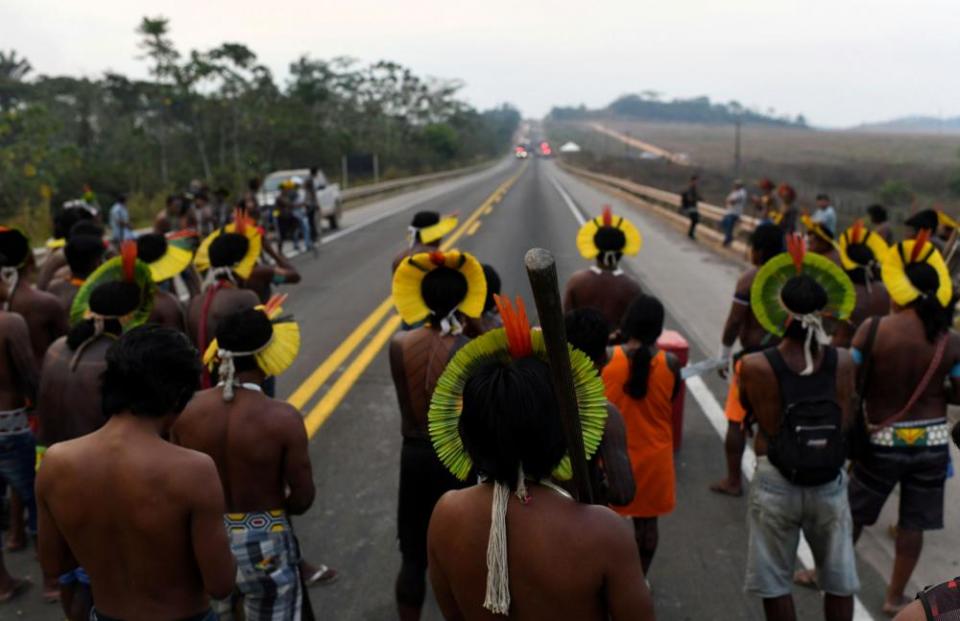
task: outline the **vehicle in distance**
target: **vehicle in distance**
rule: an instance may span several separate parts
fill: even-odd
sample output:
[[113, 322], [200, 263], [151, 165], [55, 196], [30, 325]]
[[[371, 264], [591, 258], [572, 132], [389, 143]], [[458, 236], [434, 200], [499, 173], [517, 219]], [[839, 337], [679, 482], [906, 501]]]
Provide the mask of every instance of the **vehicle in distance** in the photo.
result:
[[553, 151], [550, 145], [547, 141], [543, 141], [539, 144], [537, 153], [541, 157], [545, 158], [549, 158], [553, 156]]
[[514, 153], [517, 159], [527, 159], [529, 156], [529, 152], [524, 145], [518, 145], [515, 149]]
[[[342, 213], [342, 200], [339, 185], [329, 183], [323, 172], [319, 170], [314, 179], [314, 183], [319, 216], [326, 219], [332, 229], [338, 228]], [[281, 182], [296, 176], [305, 183], [309, 174], [309, 170], [304, 168], [275, 171], [266, 176], [257, 195], [258, 203], [262, 206], [272, 206], [280, 193]]]

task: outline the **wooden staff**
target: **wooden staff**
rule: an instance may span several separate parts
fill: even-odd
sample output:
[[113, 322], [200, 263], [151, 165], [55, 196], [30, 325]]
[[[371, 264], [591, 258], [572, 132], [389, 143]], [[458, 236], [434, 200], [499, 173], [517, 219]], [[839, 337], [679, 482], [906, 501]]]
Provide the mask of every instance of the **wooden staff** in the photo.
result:
[[549, 251], [537, 247], [528, 251], [525, 257], [525, 264], [538, 313], [550, 366], [554, 389], [565, 434], [572, 467], [574, 490], [578, 500], [587, 503], [592, 503], [592, 493], [583, 444], [579, 412], [565, 331], [565, 321], [559, 291], [555, 259]]

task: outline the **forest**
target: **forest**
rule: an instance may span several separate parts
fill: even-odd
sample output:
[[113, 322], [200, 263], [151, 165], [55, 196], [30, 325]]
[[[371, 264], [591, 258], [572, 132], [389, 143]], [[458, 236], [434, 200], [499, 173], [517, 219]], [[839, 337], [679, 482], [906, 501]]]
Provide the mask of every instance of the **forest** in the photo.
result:
[[0, 52], [0, 221], [29, 226], [64, 202], [90, 192], [103, 204], [120, 194], [127, 195], [132, 214], [158, 209], [167, 194], [182, 191], [195, 178], [212, 188], [226, 188], [235, 197], [249, 178], [282, 168], [320, 166], [335, 181], [339, 176], [341, 158], [377, 154], [382, 179], [422, 173], [483, 161], [506, 150], [521, 116], [510, 104], [479, 112], [460, 98], [461, 81], [417, 76], [411, 69], [389, 61], [365, 63], [344, 56], [323, 60], [304, 55], [290, 62], [288, 76], [281, 80], [259, 60], [256, 52], [242, 43], [225, 42], [205, 50], [178, 50], [173, 42], [168, 18], [145, 16], [130, 34], [136, 37], [145, 79], [108, 72], [97, 78], [36, 75], [29, 61], [13, 51]]

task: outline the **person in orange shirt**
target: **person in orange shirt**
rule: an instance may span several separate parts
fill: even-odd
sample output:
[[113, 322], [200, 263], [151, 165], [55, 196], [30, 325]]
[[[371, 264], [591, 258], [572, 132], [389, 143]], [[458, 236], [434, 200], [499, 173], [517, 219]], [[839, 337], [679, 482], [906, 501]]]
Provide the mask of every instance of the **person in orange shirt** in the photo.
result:
[[672, 409], [680, 386], [680, 362], [675, 356], [657, 349], [656, 343], [663, 330], [664, 307], [657, 298], [642, 293], [628, 307], [621, 324], [621, 333], [626, 340], [624, 344], [615, 348], [611, 359], [602, 374], [608, 400], [620, 410], [627, 428], [627, 446], [636, 486], [634, 500], [627, 505], [611, 507], [620, 515], [632, 518], [635, 537], [645, 576], [649, 570], [658, 542], [658, 517], [671, 512], [675, 505], [675, 476], [673, 454]]

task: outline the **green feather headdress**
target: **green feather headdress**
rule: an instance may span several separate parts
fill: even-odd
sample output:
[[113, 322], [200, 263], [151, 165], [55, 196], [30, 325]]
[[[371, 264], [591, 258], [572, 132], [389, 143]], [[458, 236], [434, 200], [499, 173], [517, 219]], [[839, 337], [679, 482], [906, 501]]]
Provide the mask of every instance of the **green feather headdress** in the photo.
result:
[[[548, 360], [542, 332], [530, 328], [522, 301], [518, 298], [516, 312], [508, 300], [497, 296], [496, 300], [504, 323], [504, 328], [496, 329], [475, 339], [459, 350], [449, 362], [435, 389], [428, 414], [428, 423], [431, 440], [441, 462], [460, 480], [466, 480], [474, 464], [465, 449], [459, 433], [459, 418], [461, 414], [463, 390], [469, 378], [480, 368], [490, 363], [509, 364], [512, 360], [532, 356], [544, 362]], [[588, 458], [596, 452], [603, 435], [607, 414], [607, 402], [603, 382], [590, 359], [577, 349], [570, 347], [570, 357], [583, 436], [584, 450]], [[553, 474], [558, 480], [568, 480], [573, 476], [569, 456], [565, 456], [555, 468]]]
[[135, 241], [126, 241], [122, 246], [120, 255], [103, 264], [88, 277], [75, 296], [70, 312], [70, 324], [74, 325], [92, 316], [89, 306], [91, 294], [99, 285], [113, 281], [123, 281], [135, 284], [140, 289], [140, 301], [136, 309], [121, 319], [124, 332], [145, 323], [149, 318], [153, 309], [156, 288], [149, 265], [137, 259], [137, 246]]

